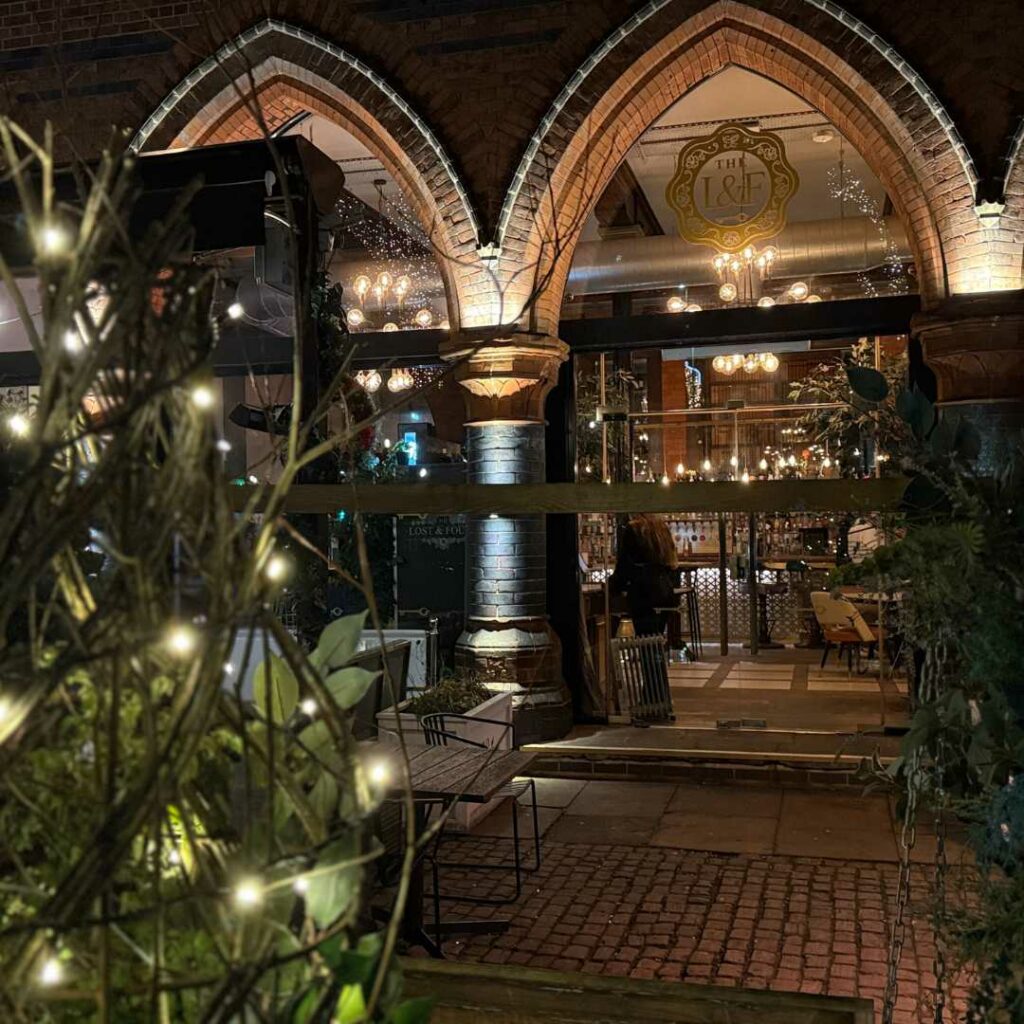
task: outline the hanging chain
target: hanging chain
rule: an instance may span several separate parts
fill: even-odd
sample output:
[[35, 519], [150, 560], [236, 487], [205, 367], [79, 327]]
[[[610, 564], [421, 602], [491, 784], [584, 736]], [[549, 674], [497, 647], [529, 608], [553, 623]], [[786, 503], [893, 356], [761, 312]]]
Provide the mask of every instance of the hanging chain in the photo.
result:
[[882, 1024], [892, 1024], [899, 990], [898, 972], [906, 937], [906, 916], [910, 893], [911, 853], [916, 840], [916, 820], [918, 787], [920, 779], [920, 753], [916, 749], [910, 756], [907, 768], [907, 797], [900, 834], [900, 860], [895, 913], [890, 930], [886, 985], [883, 1000]]

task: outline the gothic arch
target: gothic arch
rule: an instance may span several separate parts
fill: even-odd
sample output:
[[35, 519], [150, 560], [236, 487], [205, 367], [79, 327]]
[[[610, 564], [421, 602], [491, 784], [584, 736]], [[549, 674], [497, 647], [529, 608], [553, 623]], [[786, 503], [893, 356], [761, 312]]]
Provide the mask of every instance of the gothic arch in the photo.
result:
[[269, 18], [248, 28], [184, 77], [151, 114], [132, 140], [134, 150], [188, 147], [257, 136], [257, 125], [251, 109], [255, 98], [272, 128], [300, 110], [313, 110], [340, 124], [380, 159], [404, 193], [442, 255], [438, 261], [445, 285], [451, 323], [459, 323], [460, 298], [473, 277], [479, 231], [476, 215], [452, 161], [430, 127], [383, 77], [343, 48], [308, 31]]
[[[690, 0], [652, 0], [605, 41], [568, 83], [532, 137], [506, 197], [498, 227], [504, 263], [511, 267], [543, 259], [551, 239], [576, 233], [623, 158], [642, 133], [674, 100], [729, 65], [737, 65], [780, 83], [822, 111], [865, 157], [893, 200], [906, 225], [916, 261], [923, 301], [928, 304], [952, 292], [978, 290], [972, 281], [985, 231], [974, 208], [976, 178], [973, 163], [949, 116], [918, 76], [871, 31], [828, 0], [803, 0], [798, 5], [772, 0], [759, 9], [731, 0], [720, 0], [697, 12]], [[574, 238], [552, 263], [550, 288], [538, 309], [538, 328], [555, 330], [574, 245]]]

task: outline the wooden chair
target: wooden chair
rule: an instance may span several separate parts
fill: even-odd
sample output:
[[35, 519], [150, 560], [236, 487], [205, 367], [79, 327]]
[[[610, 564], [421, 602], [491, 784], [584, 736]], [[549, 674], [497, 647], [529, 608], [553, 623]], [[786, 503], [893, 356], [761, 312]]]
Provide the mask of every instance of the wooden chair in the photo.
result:
[[824, 592], [813, 592], [810, 596], [815, 616], [825, 639], [825, 647], [820, 664], [823, 669], [832, 645], [838, 645], [840, 662], [845, 649], [848, 656], [848, 668], [852, 672], [855, 653], [859, 664], [861, 651], [866, 646], [869, 658], [879, 643], [878, 628], [870, 626], [856, 607], [849, 601], [834, 597]]

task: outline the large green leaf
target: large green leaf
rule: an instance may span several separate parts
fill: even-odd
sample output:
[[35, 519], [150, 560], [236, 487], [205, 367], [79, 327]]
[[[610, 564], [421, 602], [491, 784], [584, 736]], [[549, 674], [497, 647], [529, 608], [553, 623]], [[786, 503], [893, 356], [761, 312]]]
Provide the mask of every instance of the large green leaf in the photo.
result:
[[315, 866], [308, 874], [308, 887], [305, 894], [306, 909], [319, 928], [325, 928], [333, 924], [348, 908], [356, 895], [360, 876], [360, 866], [347, 863], [356, 857], [358, 850], [354, 838], [347, 838], [330, 844], [324, 848]]
[[354, 654], [364, 625], [367, 612], [363, 612], [333, 620], [322, 632], [315, 651], [319, 665], [328, 670], [345, 664]]
[[291, 715], [297, 705], [299, 693], [299, 684], [289, 665], [279, 656], [271, 654], [268, 660], [263, 661], [257, 666], [254, 676], [254, 693], [256, 705], [264, 717], [277, 723], [285, 722]]
[[335, 1014], [332, 1019], [337, 1024], [356, 1024], [366, 1020], [366, 1009], [362, 986], [358, 984], [351, 984], [344, 987], [339, 998]]
[[902, 390], [897, 397], [896, 404], [897, 413], [911, 428], [915, 436], [919, 439], [926, 438], [934, 426], [935, 420], [935, 409], [932, 403], [916, 388]]
[[845, 368], [851, 388], [855, 395], [866, 401], [877, 403], [883, 402], [887, 398], [889, 391], [888, 384], [885, 377], [880, 371], [867, 367], [852, 365]]
[[372, 979], [382, 946], [382, 936], [378, 933], [370, 933], [360, 937], [356, 950], [342, 948], [340, 934], [334, 936], [319, 945], [318, 950], [332, 971], [337, 982], [344, 984], [366, 984]]
[[331, 673], [327, 678], [325, 684], [335, 700], [341, 708], [350, 709], [360, 702], [379, 673], [367, 670], [358, 666], [350, 666]]

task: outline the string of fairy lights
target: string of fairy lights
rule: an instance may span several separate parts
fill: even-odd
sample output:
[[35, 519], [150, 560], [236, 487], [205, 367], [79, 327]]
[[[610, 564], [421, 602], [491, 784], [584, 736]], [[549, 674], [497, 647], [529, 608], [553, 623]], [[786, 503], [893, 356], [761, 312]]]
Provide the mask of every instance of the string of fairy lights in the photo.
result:
[[[306, 893], [314, 875], [339, 869], [335, 863], [323, 868], [312, 867], [272, 881], [250, 873], [237, 878], [222, 892], [239, 914], [256, 912], [275, 891], [287, 886], [299, 897]], [[154, 635], [153, 647], [172, 661], [181, 662], [201, 656], [206, 639], [207, 624], [202, 616], [189, 620], [174, 617]], [[37, 986], [52, 989], [65, 984], [74, 970], [72, 952], [58, 936], [53, 936], [42, 950], [33, 969]], [[295, 571], [295, 564], [288, 554], [271, 543], [257, 554], [254, 570], [264, 582], [268, 595], [285, 590]], [[88, 303], [90, 325], [80, 321], [65, 331], [59, 340], [66, 358], [82, 358], [102, 321], [103, 307]], [[372, 799], [381, 799], [395, 773], [386, 758], [368, 756], [359, 766]], [[36, 423], [30, 406], [17, 406], [5, 416], [4, 423], [15, 444], [31, 442]], [[71, 241], [65, 229], [57, 226], [45, 226], [36, 239], [37, 250], [46, 258], [56, 258], [66, 251]], [[189, 403], [198, 415], [206, 416], [216, 414], [216, 394], [204, 378], [185, 386]], [[185, 837], [172, 835], [157, 849], [164, 871], [186, 871], [181, 842]], [[0, 691], [0, 729], [11, 724], [21, 713], [17, 704]], [[239, 320], [245, 312], [238, 302], [229, 305], [222, 317], [212, 320], [213, 329], [218, 330], [223, 319]], [[314, 718], [320, 710], [316, 701], [308, 695], [297, 707], [306, 718]], [[234, 675], [237, 667], [228, 661], [221, 667], [226, 677]], [[439, 367], [425, 367], [419, 375], [441, 371]], [[219, 440], [215, 445], [222, 453], [225, 448]]]

